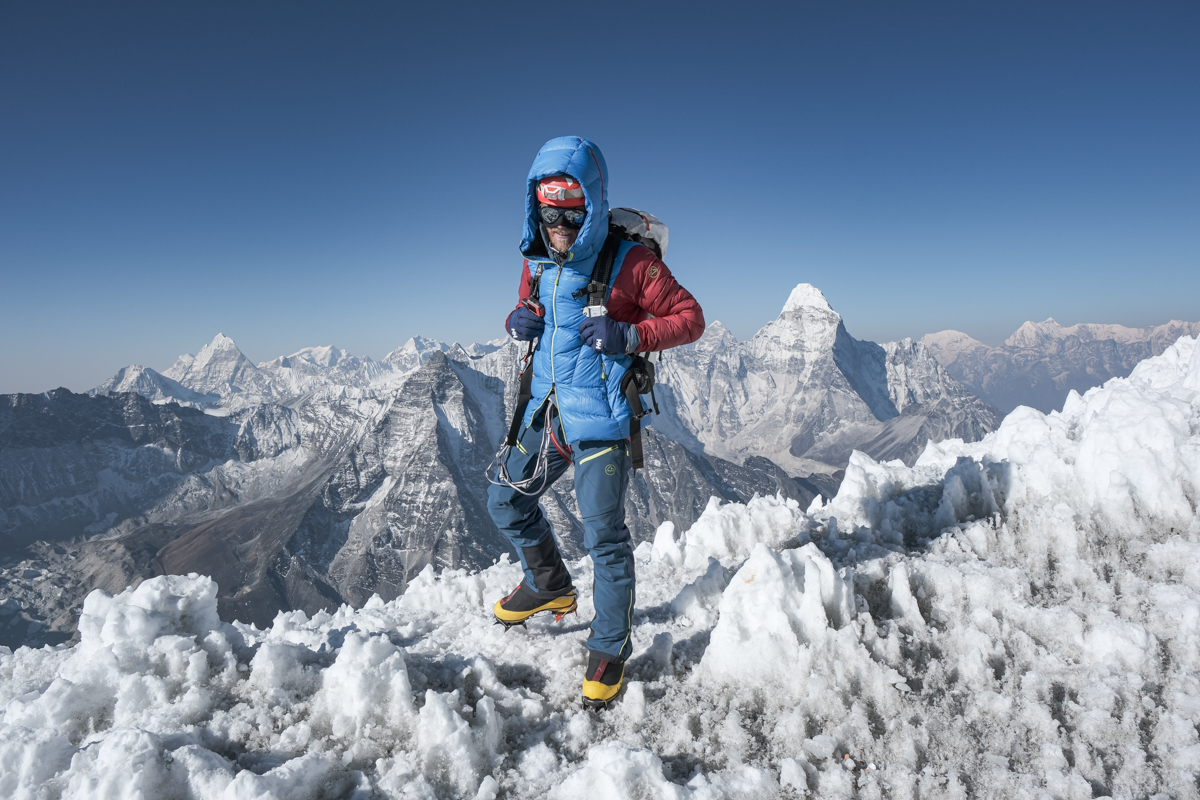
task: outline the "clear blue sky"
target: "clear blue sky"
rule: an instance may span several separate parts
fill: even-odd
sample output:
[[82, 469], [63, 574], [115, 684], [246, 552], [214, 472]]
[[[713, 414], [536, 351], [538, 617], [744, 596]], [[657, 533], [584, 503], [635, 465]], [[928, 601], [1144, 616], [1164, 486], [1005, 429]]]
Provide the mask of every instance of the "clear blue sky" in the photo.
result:
[[953, 327], [996, 343], [1028, 318], [1147, 324], [1200, 317], [1200, 6], [1196, 3], [566, 3], [454, 3], [7, 3], [0, 7], [0, 392], [87, 389], [130, 362], [162, 369], [224, 331], [256, 362], [322, 343], [378, 358], [413, 334], [466, 342], [497, 337], [517, 286], [523, 178], [538, 147], [553, 135], [586, 135], [602, 147], [611, 170], [611, 201], [653, 211], [671, 226], [669, 264], [706, 310], [744, 339], [777, 314], [793, 285], [804, 280], [821, 287], [854, 336], [882, 341]]

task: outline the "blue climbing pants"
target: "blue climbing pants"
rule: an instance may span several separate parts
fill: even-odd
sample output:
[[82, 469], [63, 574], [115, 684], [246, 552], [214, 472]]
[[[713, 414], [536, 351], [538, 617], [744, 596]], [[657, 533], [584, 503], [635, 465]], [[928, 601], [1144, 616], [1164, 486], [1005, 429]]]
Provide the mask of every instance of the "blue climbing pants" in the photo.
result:
[[[625, 661], [633, 651], [630, 638], [635, 592], [634, 556], [631, 535], [625, 523], [624, 501], [632, 465], [627, 440], [575, 442], [570, 448], [575, 467], [575, 490], [584, 528], [584, 544], [593, 561], [595, 615], [587, 645], [590, 651], [611, 661]], [[545, 484], [539, 480], [527, 497], [509, 486], [493, 484], [489, 487], [488, 508], [495, 523], [513, 544], [524, 570], [526, 588], [540, 597], [557, 597], [571, 590], [572, 583], [539, 500], [549, 486], [566, 472], [570, 464], [551, 444]], [[535, 471], [548, 411], [539, 412], [520, 436], [519, 445], [508, 452], [506, 467], [513, 481], [527, 480]], [[549, 411], [559, 443], [564, 440], [561, 424], [553, 411]]]

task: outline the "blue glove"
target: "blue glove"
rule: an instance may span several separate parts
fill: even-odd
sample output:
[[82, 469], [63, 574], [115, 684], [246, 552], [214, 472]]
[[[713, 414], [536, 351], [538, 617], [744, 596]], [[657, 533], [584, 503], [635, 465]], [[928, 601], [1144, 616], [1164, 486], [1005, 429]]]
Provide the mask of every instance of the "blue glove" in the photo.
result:
[[579, 332], [585, 344], [598, 352], [603, 352], [611, 354], [625, 354], [627, 345], [630, 323], [616, 321], [607, 316], [586, 317], [579, 327]]
[[525, 307], [521, 306], [510, 313], [505, 326], [513, 338], [519, 341], [532, 341], [543, 333], [545, 325], [544, 318], [538, 316]]

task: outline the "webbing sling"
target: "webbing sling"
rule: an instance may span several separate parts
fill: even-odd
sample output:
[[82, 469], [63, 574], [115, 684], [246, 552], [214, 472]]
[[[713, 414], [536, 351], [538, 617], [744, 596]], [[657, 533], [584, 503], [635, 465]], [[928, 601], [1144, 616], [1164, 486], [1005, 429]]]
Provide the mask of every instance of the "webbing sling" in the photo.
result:
[[[530, 339], [525, 358], [525, 365], [519, 375], [519, 387], [515, 410], [508, 435], [505, 443], [507, 447], [517, 446], [518, 442], [520, 424], [532, 395], [533, 362], [534, 342]], [[543, 270], [543, 266], [539, 263], [530, 283], [529, 299], [540, 305], [540, 282]]]
[[[508, 447], [517, 446], [520, 426], [528, 404], [532, 398], [532, 381], [533, 375], [532, 358], [529, 358], [525, 367], [521, 372], [519, 378], [519, 389], [514, 414], [506, 441]], [[532, 347], [529, 355], [532, 356]]]

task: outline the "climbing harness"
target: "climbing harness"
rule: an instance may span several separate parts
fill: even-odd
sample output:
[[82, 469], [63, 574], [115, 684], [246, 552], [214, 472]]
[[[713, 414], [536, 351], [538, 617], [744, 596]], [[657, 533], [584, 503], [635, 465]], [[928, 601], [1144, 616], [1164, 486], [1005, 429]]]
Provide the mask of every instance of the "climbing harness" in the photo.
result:
[[[509, 452], [515, 447], [523, 450], [519, 442], [520, 427], [527, 407], [532, 398], [533, 358], [536, 343], [530, 340], [525, 354], [522, 358], [518, 381], [519, 388], [513, 417], [505, 441], [484, 472], [491, 484], [507, 486], [526, 496], [536, 496], [541, 494], [547, 486], [549, 448], [553, 444], [562, 454], [563, 450], [553, 432], [554, 401], [552, 396], [548, 398], [549, 404], [534, 473], [527, 479], [514, 481], [508, 473], [507, 464]], [[545, 309], [540, 300], [540, 282], [545, 265], [539, 261], [530, 284], [529, 296], [521, 300], [521, 305], [536, 315], [544, 318]]]

